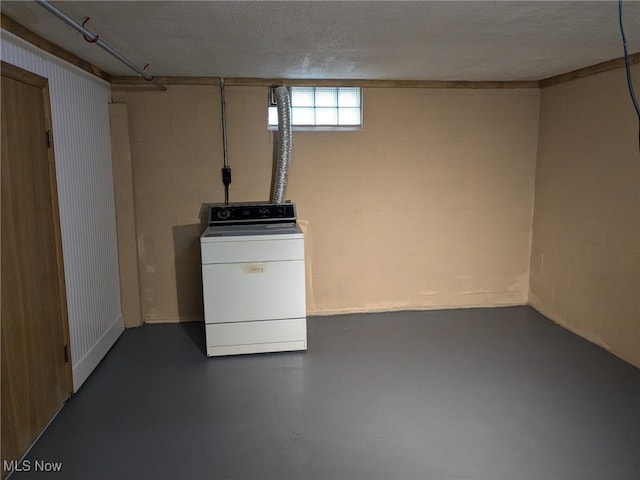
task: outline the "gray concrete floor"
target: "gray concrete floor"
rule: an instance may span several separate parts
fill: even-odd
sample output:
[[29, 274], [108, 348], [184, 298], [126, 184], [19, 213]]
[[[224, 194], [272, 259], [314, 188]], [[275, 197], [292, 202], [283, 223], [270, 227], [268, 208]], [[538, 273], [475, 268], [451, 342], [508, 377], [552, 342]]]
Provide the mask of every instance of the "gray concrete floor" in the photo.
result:
[[[640, 479], [640, 370], [558, 326], [529, 307], [364, 314], [310, 318], [308, 352], [205, 358], [203, 324], [149, 325], [126, 331], [79, 392], [70, 400], [28, 455], [33, 471], [13, 474], [14, 479], [293, 479]], [[36, 460], [64, 463], [60, 474], [33, 472]]]

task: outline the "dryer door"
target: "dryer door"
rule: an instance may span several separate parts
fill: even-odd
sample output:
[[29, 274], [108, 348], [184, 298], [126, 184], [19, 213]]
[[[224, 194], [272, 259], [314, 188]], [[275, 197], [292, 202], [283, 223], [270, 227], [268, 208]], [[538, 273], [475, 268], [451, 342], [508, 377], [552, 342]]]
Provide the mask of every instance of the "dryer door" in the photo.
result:
[[203, 275], [205, 319], [206, 323], [238, 322], [260, 320], [304, 318], [306, 314], [305, 293], [305, 267], [304, 260], [244, 263], [209, 264], [202, 266]]

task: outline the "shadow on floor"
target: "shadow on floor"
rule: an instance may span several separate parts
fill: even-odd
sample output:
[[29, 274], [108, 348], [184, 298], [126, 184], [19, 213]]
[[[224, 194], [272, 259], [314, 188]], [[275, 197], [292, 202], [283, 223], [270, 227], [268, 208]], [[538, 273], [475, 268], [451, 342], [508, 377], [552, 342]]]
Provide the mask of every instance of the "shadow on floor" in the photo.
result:
[[190, 322], [181, 322], [180, 325], [181, 329], [186, 333], [189, 338], [198, 349], [206, 356], [206, 339], [205, 341], [204, 322], [202, 321], [194, 321]]

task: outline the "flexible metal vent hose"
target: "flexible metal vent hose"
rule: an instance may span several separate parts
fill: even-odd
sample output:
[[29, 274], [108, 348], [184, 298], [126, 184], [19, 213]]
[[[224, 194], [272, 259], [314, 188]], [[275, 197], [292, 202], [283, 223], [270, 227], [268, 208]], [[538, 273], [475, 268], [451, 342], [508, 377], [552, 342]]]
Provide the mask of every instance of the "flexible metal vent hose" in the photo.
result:
[[285, 199], [288, 174], [290, 163], [292, 144], [291, 111], [290, 95], [288, 87], [282, 86], [278, 86], [275, 91], [278, 117], [278, 139], [277, 160], [273, 182], [272, 197], [271, 202], [279, 204], [284, 203]]

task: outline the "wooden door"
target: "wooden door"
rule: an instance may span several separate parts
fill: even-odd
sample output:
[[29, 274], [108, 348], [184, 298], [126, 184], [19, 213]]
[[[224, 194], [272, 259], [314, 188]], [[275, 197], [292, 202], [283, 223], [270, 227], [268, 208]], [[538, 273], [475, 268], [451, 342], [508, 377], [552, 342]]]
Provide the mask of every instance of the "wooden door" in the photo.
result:
[[21, 457], [47, 425], [72, 392], [68, 344], [68, 329], [53, 150], [51, 143], [51, 122], [47, 79], [2, 62], [1, 99], [1, 323], [1, 442], [2, 477], [7, 475], [6, 467]]

